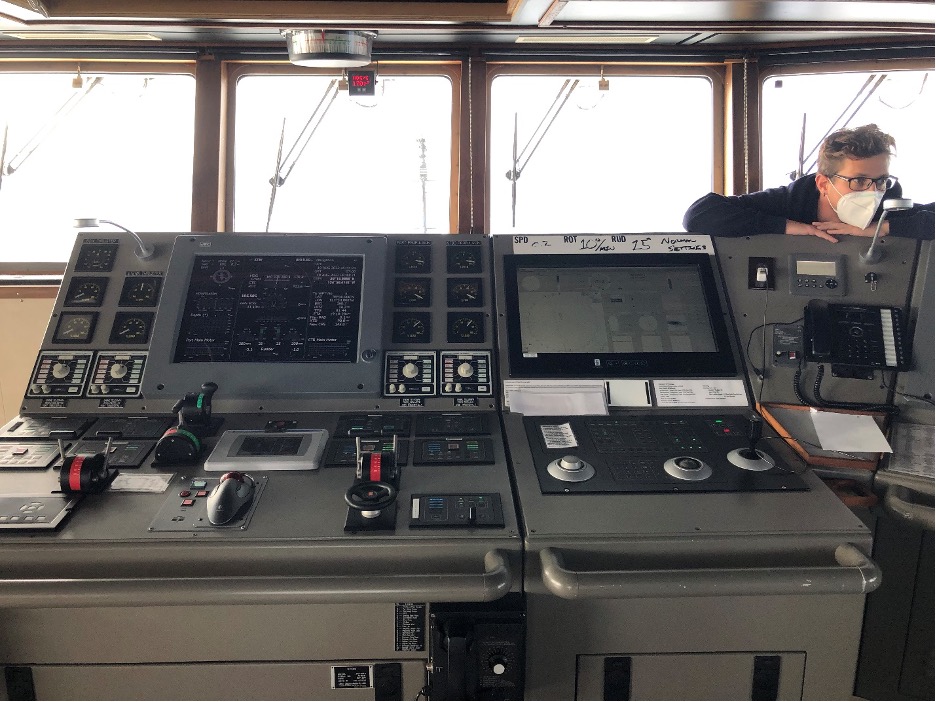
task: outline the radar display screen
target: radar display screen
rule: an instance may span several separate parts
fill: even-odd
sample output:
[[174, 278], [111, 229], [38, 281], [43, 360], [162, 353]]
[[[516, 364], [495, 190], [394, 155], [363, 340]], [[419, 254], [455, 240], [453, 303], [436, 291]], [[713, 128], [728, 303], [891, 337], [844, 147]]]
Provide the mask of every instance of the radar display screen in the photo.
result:
[[598, 375], [603, 377], [655, 375], [684, 376], [734, 374], [735, 364], [709, 258], [707, 254], [638, 255], [510, 255], [505, 261], [508, 330], [511, 373], [519, 375]]
[[196, 255], [192, 266], [174, 356], [174, 362], [248, 362], [271, 363], [296, 362], [354, 362], [357, 358], [360, 333], [363, 269], [363, 255], [248, 255], [220, 256]]

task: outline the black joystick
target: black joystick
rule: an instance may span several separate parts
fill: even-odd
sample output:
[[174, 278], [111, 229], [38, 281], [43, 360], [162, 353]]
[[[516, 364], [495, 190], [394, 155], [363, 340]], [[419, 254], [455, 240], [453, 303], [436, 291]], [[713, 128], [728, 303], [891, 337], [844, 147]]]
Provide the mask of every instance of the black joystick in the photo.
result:
[[738, 454], [745, 458], [751, 460], [760, 460], [761, 457], [756, 448], [756, 446], [762, 436], [763, 430], [763, 423], [761, 418], [755, 414], [751, 414], [748, 418], [748, 439], [749, 443], [747, 448], [740, 449]]
[[172, 411], [177, 413], [178, 421], [177, 425], [167, 430], [157, 443], [154, 454], [155, 463], [165, 465], [194, 463], [203, 451], [203, 439], [212, 434], [217, 425], [211, 415], [211, 398], [218, 388], [217, 383], [207, 382], [201, 386], [201, 393], [187, 393], [173, 405]]
[[776, 464], [765, 452], [759, 451], [756, 447], [762, 436], [763, 428], [763, 421], [759, 415], [752, 413], [748, 418], [748, 446], [730, 451], [727, 456], [729, 462], [743, 470], [758, 471], [771, 470]]

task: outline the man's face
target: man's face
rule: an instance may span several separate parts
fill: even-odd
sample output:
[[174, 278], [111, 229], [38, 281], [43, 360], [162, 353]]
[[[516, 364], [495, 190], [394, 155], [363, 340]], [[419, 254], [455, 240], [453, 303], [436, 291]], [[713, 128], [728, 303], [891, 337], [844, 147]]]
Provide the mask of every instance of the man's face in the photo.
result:
[[[862, 177], [876, 179], [889, 174], [889, 154], [884, 153], [864, 159], [845, 159], [840, 165], [835, 177], [830, 177], [817, 173], [816, 180], [817, 187], [822, 195], [827, 197], [833, 208], [837, 207], [840, 198], [851, 191], [847, 178]], [[872, 190], [876, 187], [872, 184], [867, 188]]]

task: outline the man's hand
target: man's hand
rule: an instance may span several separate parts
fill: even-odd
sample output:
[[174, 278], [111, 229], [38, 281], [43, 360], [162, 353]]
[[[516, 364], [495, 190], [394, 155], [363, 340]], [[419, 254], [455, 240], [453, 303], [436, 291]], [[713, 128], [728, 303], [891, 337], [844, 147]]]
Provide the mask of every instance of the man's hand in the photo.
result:
[[[815, 236], [824, 239], [833, 243], [838, 243], [838, 239], [817, 226], [816, 224], [830, 225], [833, 223], [825, 222], [810, 224], [791, 220], [787, 220], [785, 231], [786, 235], [807, 236]], [[839, 226], [847, 226], [840, 223]], [[856, 229], [852, 226], [851, 229]]]
[[[814, 222], [812, 226], [817, 229], [830, 234], [866, 237], [873, 237], [877, 225], [875, 224], [865, 229], [860, 229], [854, 226], [839, 222]], [[886, 236], [889, 230], [888, 223], [886, 220], [881, 228], [880, 237]]]

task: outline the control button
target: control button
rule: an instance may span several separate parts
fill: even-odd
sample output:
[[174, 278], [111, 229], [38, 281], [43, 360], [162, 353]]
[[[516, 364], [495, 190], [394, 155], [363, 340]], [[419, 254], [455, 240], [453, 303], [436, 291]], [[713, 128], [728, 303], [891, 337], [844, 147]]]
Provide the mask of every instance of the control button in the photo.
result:
[[200, 490], [196, 493], [196, 497], [202, 498], [203, 497], [207, 497], [209, 491], [205, 490]]
[[195, 501], [196, 500], [188, 498], [190, 499], [184, 499], [181, 504], [182, 507], [186, 507], [195, 505]]
[[689, 457], [682, 457], [675, 460], [675, 462], [678, 467], [684, 470], [699, 470], [702, 466], [702, 462], [696, 459]]
[[186, 498], [191, 496], [191, 492], [188, 490], [184, 490], [180, 491], [179, 496], [183, 498]]
[[572, 455], [567, 455], [559, 460], [559, 467], [567, 471], [576, 471], [581, 470], [584, 466], [584, 462], [576, 456]]
[[207, 487], [207, 481], [203, 480], [193, 480], [190, 486], [194, 489], [202, 489]]

